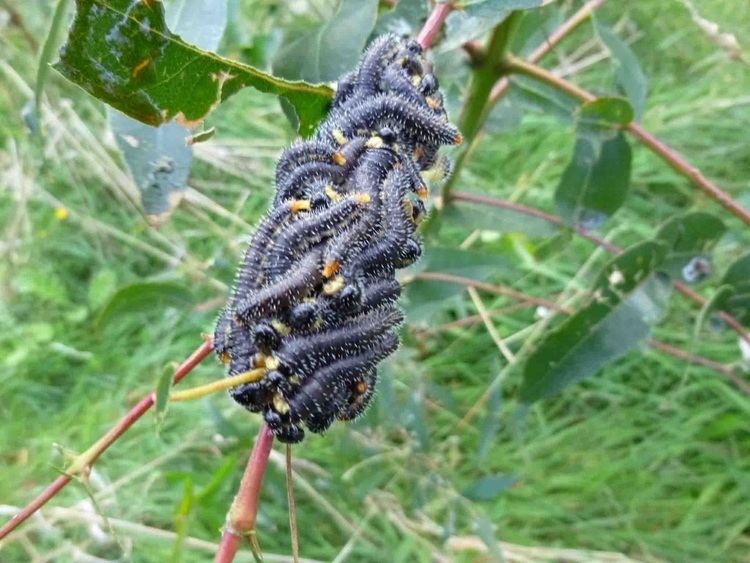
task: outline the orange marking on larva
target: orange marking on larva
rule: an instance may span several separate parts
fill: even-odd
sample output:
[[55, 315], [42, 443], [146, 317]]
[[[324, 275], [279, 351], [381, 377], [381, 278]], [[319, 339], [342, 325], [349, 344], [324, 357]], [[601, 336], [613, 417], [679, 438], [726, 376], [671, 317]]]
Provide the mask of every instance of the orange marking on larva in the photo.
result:
[[137, 78], [140, 73], [151, 63], [151, 58], [146, 58], [138, 63], [132, 70], [131, 74], [133, 78]]
[[413, 158], [416, 162], [417, 161], [424, 155], [424, 148], [420, 145], [415, 148], [413, 152]]
[[341, 264], [336, 260], [331, 260], [325, 264], [322, 272], [323, 276], [327, 279], [331, 278], [334, 275], [339, 271]]
[[440, 108], [440, 102], [436, 99], [429, 96], [425, 98], [427, 104], [429, 108], [433, 109], [437, 109]]
[[229, 354], [225, 352], [223, 352], [219, 354], [219, 358], [222, 363], [227, 364], [230, 362], [231, 358]]
[[343, 154], [339, 152], [335, 152], [333, 155], [332, 159], [334, 163], [340, 166], [342, 166], [346, 164], [346, 159]]
[[429, 198], [429, 191], [426, 186], [423, 184], [417, 188], [415, 193], [420, 200], [425, 201]]
[[359, 395], [362, 395], [366, 393], [368, 389], [368, 385], [366, 381], [359, 381], [355, 383], [354, 392]]
[[459, 132], [454, 136], [453, 140], [453, 144], [455, 145], [459, 145], [463, 143], [463, 135]]

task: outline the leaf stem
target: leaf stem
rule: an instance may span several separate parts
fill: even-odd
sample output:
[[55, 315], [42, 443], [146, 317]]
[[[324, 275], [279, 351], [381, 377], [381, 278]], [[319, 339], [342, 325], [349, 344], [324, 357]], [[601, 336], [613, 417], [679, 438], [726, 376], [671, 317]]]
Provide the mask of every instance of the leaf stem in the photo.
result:
[[214, 563], [231, 563], [239, 549], [243, 537], [253, 538], [258, 506], [258, 499], [263, 478], [272, 446], [274, 436], [270, 429], [264, 424], [260, 429], [246, 467], [237, 493], [230, 507], [218, 550], [215, 556]]
[[[732, 199], [729, 195], [709, 180], [695, 167], [688, 162], [674, 150], [646, 130], [638, 123], [634, 121], [623, 127], [634, 137], [673, 168], [676, 172], [685, 177], [692, 183], [731, 214], [750, 227], [750, 212]], [[556, 88], [583, 102], [591, 102], [597, 98], [593, 94], [543, 68], [508, 54], [505, 63], [506, 70], [523, 74]]]
[[[155, 398], [154, 393], [150, 393], [140, 401], [103, 436], [83, 453], [76, 457], [61, 476], [57, 479], [9, 521], [0, 528], [0, 539], [4, 538], [24, 522], [58, 493], [74, 478], [87, 473], [101, 454], [118, 439], [139, 419], [154, 405]], [[207, 337], [203, 344], [194, 351], [175, 371], [173, 378], [173, 383], [177, 383], [189, 373], [204, 359], [210, 354], [213, 348], [213, 340]]]

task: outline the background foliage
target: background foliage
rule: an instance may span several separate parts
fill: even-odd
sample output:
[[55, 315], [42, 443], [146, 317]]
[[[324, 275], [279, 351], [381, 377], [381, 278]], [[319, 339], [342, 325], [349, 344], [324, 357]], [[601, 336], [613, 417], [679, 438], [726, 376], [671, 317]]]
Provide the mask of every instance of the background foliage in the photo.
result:
[[[715, 372], [639, 346], [649, 336], [741, 371], [737, 336], [669, 292], [664, 274], [690, 281], [697, 256], [711, 255], [712, 274], [695, 286], [716, 307], [730, 307], [747, 324], [748, 260], [735, 262], [748, 249], [748, 230], [616, 128], [634, 115], [746, 206], [750, 206], [750, 162], [747, 157], [750, 75], [743, 60], [731, 59], [682, 2], [610, 2], [542, 62], [606, 100], [583, 106], [526, 77], [519, 77], [491, 115], [454, 189], [493, 196], [558, 213], [565, 222], [583, 225], [628, 251], [615, 260], [570, 231], [537, 219], [469, 204], [447, 208], [406, 293], [405, 345], [384, 369], [376, 404], [363, 420], [295, 447], [302, 554], [320, 560], [378, 561], [388, 552], [394, 561], [475, 560], [477, 551], [491, 556], [511, 544], [615, 551], [643, 560], [742, 561], [749, 549], [750, 443], [748, 396]], [[213, 324], [243, 245], [271, 195], [274, 160], [295, 135], [277, 99], [247, 87], [219, 106], [195, 133], [216, 129], [212, 139], [193, 145], [189, 180], [170, 201], [170, 179], [157, 184], [157, 202], [168, 202], [172, 217], [156, 231], [146, 221], [167, 208], [150, 210], [146, 187], [163, 178], [146, 169], [143, 182], [133, 182], [117, 150], [125, 148], [114, 119], [99, 102], [51, 72], [35, 115], [33, 95], [39, 53], [56, 6], [0, 1], [0, 160], [1, 272], [0, 509], [5, 515], [24, 502], [65, 462], [66, 451], [90, 443], [135, 400], [154, 387], [170, 361], [183, 358]], [[171, 406], [159, 431], [147, 418], [97, 463], [90, 484], [98, 509], [110, 518], [111, 529], [93, 517], [96, 509], [81, 487], [72, 487], [0, 550], [2, 560], [76, 560], [83, 552], [107, 559], [204, 561], [210, 559], [215, 541], [259, 420], [217, 395], [200, 402]], [[407, 32], [428, 13], [421, 0], [401, 0], [392, 12], [374, 2], [228, 1], [227, 28], [217, 52], [252, 68], [293, 80], [328, 81], [354, 63], [371, 30]], [[436, 49], [438, 72], [454, 118], [458, 120], [469, 79], [466, 53], [457, 46], [484, 35], [501, 20], [499, 3], [476, 1], [447, 19], [445, 40]], [[275, 452], [264, 486], [259, 519], [261, 543], [269, 553], [289, 553], [282, 457]], [[581, 3], [561, 1], [523, 13], [509, 45], [522, 57]], [[694, 2], [701, 15], [747, 43], [750, 9], [745, 1]], [[429, 279], [419, 272], [439, 272], [500, 285], [546, 301], [536, 308], [517, 295], [495, 295]], [[196, 383], [218, 377], [222, 368], [208, 361], [190, 377]], [[506, 368], [527, 341], [540, 344], [528, 362]], [[593, 374], [589, 379], [530, 406], [524, 404]], [[337, 20], [356, 16], [362, 24], [343, 31]], [[477, 313], [486, 310], [492, 314], [491, 332]], [[513, 8], [529, 8], [539, 3], [518, 1]], [[598, 288], [608, 299], [591, 298]]]

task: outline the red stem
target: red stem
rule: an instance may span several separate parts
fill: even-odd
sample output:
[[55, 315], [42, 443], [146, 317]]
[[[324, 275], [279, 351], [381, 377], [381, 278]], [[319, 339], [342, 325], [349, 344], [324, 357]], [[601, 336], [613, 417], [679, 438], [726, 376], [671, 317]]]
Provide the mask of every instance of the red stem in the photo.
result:
[[[102, 437], [85, 452], [74, 461], [73, 466], [80, 471], [88, 471], [101, 454], [153, 406], [154, 402], [154, 394], [150, 393], [140, 401]], [[52, 498], [70, 482], [77, 473], [69, 469], [67, 474], [61, 475], [39, 495], [3, 526], [0, 530], [0, 539], [4, 538], [24, 522]], [[173, 377], [173, 382], [177, 383], [195, 368], [212, 350], [213, 346], [212, 339], [209, 338], [186, 359], [176, 370]]]
[[417, 36], [417, 40], [425, 50], [429, 48], [438, 34], [448, 14], [452, 11], [453, 7], [450, 3], [442, 3], [436, 5]]
[[215, 558], [213, 563], [231, 563], [240, 547], [242, 538], [251, 535], [254, 531], [258, 506], [258, 499], [262, 481], [266, 468], [273, 442], [274, 436], [270, 429], [264, 424], [259, 431], [257, 438], [243, 475], [240, 486], [227, 515], [227, 520]]

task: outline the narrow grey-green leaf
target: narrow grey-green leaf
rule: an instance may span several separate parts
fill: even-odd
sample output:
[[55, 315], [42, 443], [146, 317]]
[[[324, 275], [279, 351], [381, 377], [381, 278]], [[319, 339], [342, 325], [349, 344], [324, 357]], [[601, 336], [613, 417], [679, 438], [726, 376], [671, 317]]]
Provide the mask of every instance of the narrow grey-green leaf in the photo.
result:
[[726, 231], [726, 226], [720, 218], [712, 214], [701, 211], [692, 211], [671, 218], [660, 227], [656, 234], [656, 239], [664, 243], [669, 250], [662, 269], [674, 278], [680, 278], [689, 283], [700, 281], [710, 273], [709, 255], [712, 248]]
[[104, 305], [96, 320], [96, 326], [103, 326], [124, 315], [141, 314], [151, 312], [161, 312], [167, 307], [189, 307], [192, 303], [191, 293], [183, 285], [173, 282], [142, 282], [126, 286], [117, 291]]
[[564, 123], [573, 123], [575, 113], [580, 105], [576, 100], [562, 92], [552, 87], [522, 76], [512, 76], [511, 81], [512, 86], [509, 94], [509, 98], [523, 107], [529, 109], [540, 111], [555, 117]]
[[727, 298], [725, 305], [727, 311], [737, 318], [742, 324], [746, 326], [750, 325], [750, 252], [741, 257], [732, 264], [727, 271], [721, 281], [722, 285], [727, 285], [731, 287], [733, 291], [731, 296]]
[[574, 150], [573, 158], [564, 172], [556, 189], [555, 198], [556, 210], [569, 225], [578, 225], [588, 229], [596, 228], [621, 207], [629, 193], [632, 153], [629, 145], [623, 134], [619, 133], [614, 138], [601, 142], [582, 137], [578, 138]]
[[628, 249], [605, 266], [593, 288], [593, 295], [589, 303], [544, 335], [523, 364], [522, 381], [520, 396], [523, 403], [530, 403], [558, 392], [568, 385], [594, 375], [604, 366], [619, 358], [645, 340], [654, 324], [661, 319], [670, 288], [670, 283], [656, 272], [667, 251], [661, 243], [646, 241]]
[[733, 287], [729, 285], [723, 285], [704, 303], [696, 319], [694, 329], [694, 338], [698, 339], [707, 319], [715, 312], [725, 308], [728, 300], [734, 293]]
[[157, 380], [154, 395], [154, 399], [156, 426], [157, 435], [159, 434], [166, 416], [169, 403], [169, 396], [172, 388], [173, 376], [176, 366], [171, 364], [163, 368], [162, 372]]
[[384, 13], [378, 18], [374, 31], [375, 34], [392, 33], [403, 36], [406, 35], [416, 35], [429, 13], [429, 4], [427, 0], [399, 0], [393, 8]]
[[445, 38], [439, 47], [440, 51], [448, 51], [459, 47], [469, 41], [479, 38], [503, 21], [512, 11], [536, 8], [542, 5], [543, 0], [478, 0], [474, 1], [463, 1], [458, 5], [459, 9], [452, 11], [445, 20]]
[[[150, 225], [158, 226], [167, 219], [184, 195], [192, 158], [192, 149], [188, 141], [192, 137], [190, 129], [173, 121], [154, 128], [108, 107], [109, 124], [128, 169], [140, 191], [142, 204]], [[205, 51], [215, 51], [220, 43], [227, 21], [227, 0], [176, 0], [165, 5], [165, 17], [171, 30], [185, 41]]]
[[510, 210], [462, 201], [449, 206], [444, 209], [442, 219], [449, 224], [453, 224], [472, 231], [476, 229], [505, 233], [509, 232], [522, 233], [532, 238], [543, 238], [550, 237], [559, 232], [558, 227], [551, 223], [540, 218], [525, 216]]
[[640, 120], [645, 109], [647, 94], [647, 82], [646, 77], [635, 54], [630, 47], [609, 28], [598, 20], [594, 19], [595, 30], [598, 36], [610, 53], [616, 65], [615, 83], [629, 99], [634, 109], [635, 118]]
[[335, 80], [355, 66], [370, 34], [374, 28], [377, 15], [378, 0], [340, 0], [336, 10], [329, 20], [318, 26], [307, 27], [304, 31], [295, 30], [287, 34], [285, 43], [276, 56], [273, 65], [274, 73], [285, 78], [305, 80], [311, 82], [326, 82]]
[[493, 499], [510, 487], [517, 481], [517, 477], [511, 475], [495, 474], [480, 479], [462, 492], [462, 495], [471, 500], [480, 501]]

